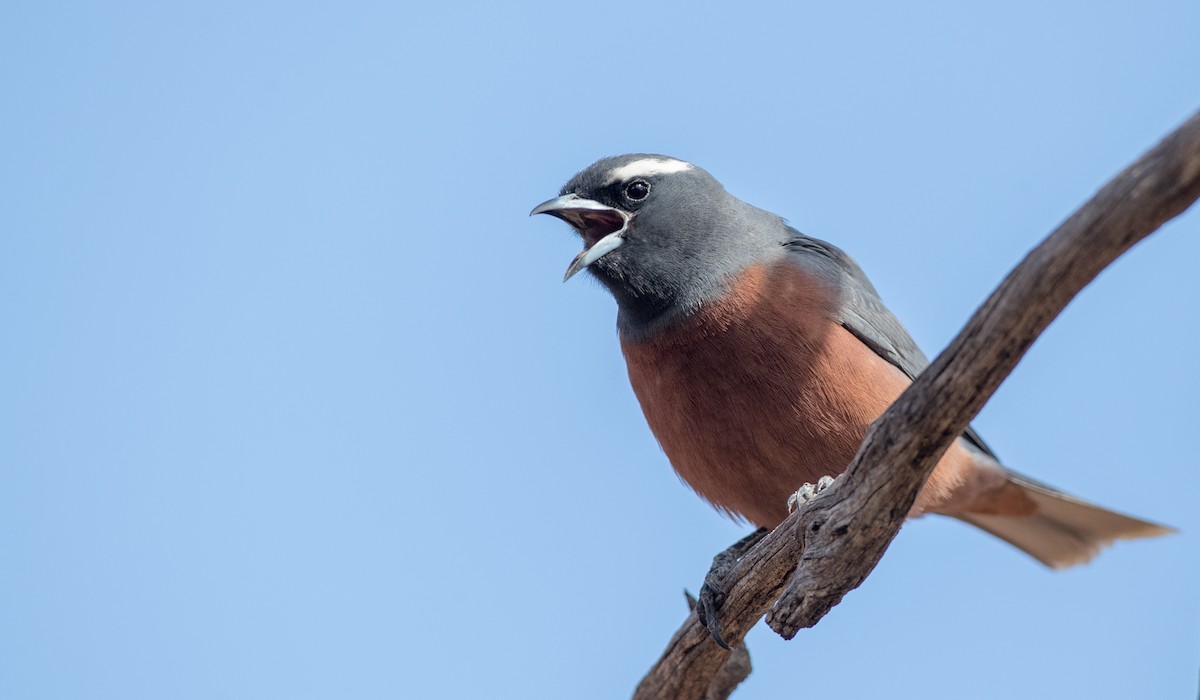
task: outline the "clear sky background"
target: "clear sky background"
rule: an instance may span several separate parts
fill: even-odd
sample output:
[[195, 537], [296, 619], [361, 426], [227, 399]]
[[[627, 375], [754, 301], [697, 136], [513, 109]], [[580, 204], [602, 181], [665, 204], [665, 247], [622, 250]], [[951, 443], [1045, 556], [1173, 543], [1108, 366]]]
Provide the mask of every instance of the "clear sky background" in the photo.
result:
[[[712, 555], [749, 529], [721, 518], [678, 481], [642, 420], [617, 348], [613, 302], [591, 279], [559, 280], [580, 244], [563, 223], [525, 214], [596, 157], [631, 151], [663, 152], [704, 165], [734, 193], [853, 253], [926, 351], [935, 355], [1019, 258], [1103, 183], [1200, 106], [1200, 3], [840, 3], [736, 8], [729, 3], [5, 3], [0, 22], [0, 698], [610, 698], [627, 696], [685, 616], [682, 589], [697, 590]], [[1054, 574], [1002, 543], [954, 522], [930, 518], [907, 526], [873, 575], [817, 627], [785, 643], [761, 625], [748, 638], [756, 669], [737, 698], [1195, 698], [1200, 662], [1199, 354], [1200, 214], [1191, 211], [1107, 270], [1050, 328], [975, 423], [1009, 465], [1094, 501], [1181, 528], [1172, 538], [1120, 544], [1089, 566]]]

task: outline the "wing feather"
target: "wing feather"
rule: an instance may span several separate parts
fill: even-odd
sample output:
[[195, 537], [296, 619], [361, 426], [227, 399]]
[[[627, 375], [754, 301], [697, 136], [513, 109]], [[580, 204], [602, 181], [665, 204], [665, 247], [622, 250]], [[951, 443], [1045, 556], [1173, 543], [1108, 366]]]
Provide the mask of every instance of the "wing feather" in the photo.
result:
[[[857, 263], [841, 249], [824, 241], [806, 236], [793, 230], [794, 236], [785, 244], [792, 254], [823, 269], [840, 287], [839, 323], [877, 354], [902, 371], [911, 379], [915, 379], [931, 363], [895, 316], [884, 304], [878, 293]], [[971, 426], [963, 434], [972, 445], [995, 459], [995, 454]]]

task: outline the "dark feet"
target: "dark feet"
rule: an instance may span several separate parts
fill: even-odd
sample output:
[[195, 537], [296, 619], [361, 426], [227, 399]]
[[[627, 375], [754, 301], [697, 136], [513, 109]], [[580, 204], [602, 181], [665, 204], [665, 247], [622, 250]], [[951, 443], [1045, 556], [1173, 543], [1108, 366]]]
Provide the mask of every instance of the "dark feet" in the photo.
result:
[[719, 617], [719, 611], [725, 601], [727, 594], [725, 579], [740, 557], [761, 540], [769, 531], [765, 528], [760, 528], [717, 555], [713, 559], [712, 565], [699, 592], [699, 598], [696, 604], [696, 610], [700, 621], [709, 631], [714, 641], [723, 648], [731, 649], [722, 636], [722, 629]]

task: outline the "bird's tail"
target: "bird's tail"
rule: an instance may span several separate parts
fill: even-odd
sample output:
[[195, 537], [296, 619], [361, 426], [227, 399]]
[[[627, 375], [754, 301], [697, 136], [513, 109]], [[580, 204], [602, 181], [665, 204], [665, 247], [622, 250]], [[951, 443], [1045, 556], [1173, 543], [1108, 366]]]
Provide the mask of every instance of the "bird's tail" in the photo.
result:
[[1087, 562], [1116, 540], [1158, 536], [1173, 533], [1173, 529], [1111, 511], [1056, 490], [1010, 471], [1005, 489], [1016, 489], [1037, 507], [1027, 514], [1015, 515], [969, 512], [955, 516], [1010, 543], [1051, 568], [1060, 569]]

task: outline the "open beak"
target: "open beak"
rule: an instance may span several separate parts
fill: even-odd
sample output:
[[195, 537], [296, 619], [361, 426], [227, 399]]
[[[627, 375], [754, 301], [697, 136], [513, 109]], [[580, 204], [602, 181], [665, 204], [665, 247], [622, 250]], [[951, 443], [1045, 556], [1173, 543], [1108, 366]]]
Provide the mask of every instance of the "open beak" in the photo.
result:
[[573, 259], [564, 276], [564, 282], [605, 255], [624, 244], [623, 236], [631, 218], [628, 213], [572, 193], [546, 201], [533, 209], [529, 215], [549, 214], [567, 222], [584, 238], [585, 249]]

